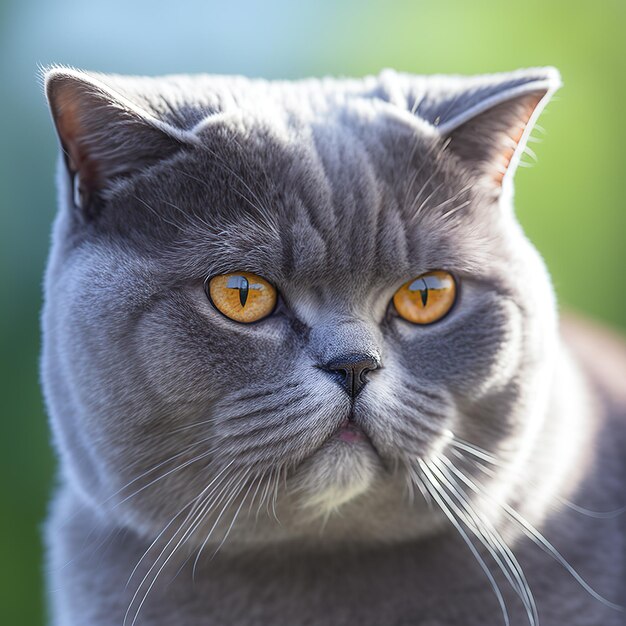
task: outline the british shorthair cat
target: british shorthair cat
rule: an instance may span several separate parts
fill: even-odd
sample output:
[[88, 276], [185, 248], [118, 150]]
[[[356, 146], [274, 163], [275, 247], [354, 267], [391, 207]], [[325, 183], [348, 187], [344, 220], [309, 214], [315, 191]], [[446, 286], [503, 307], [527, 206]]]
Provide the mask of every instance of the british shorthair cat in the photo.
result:
[[585, 322], [559, 319], [551, 282], [540, 256], [523, 233], [512, 208], [512, 179], [535, 120], [561, 81], [555, 69], [539, 68], [482, 76], [416, 76], [389, 71], [361, 79], [315, 79], [287, 82], [216, 76], [127, 77], [52, 67], [45, 74], [46, 93], [60, 142], [59, 205], [45, 285], [43, 384], [61, 467], [47, 530], [51, 623], [57, 626], [268, 626], [492, 626], [616, 626], [625, 623], [625, 564], [626, 350], [616, 337]]

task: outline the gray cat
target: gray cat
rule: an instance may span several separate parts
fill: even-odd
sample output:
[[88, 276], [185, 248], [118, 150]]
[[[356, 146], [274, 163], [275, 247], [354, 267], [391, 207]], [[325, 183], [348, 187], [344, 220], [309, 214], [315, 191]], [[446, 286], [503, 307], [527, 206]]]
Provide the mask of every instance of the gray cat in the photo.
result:
[[626, 623], [626, 523], [624, 490], [626, 439], [626, 350], [617, 338], [582, 321], [559, 322], [550, 280], [539, 255], [523, 234], [512, 210], [512, 177], [537, 116], [561, 82], [555, 69], [541, 68], [478, 77], [416, 76], [386, 71], [376, 77], [275, 82], [216, 76], [122, 77], [56, 67], [46, 72], [46, 92], [61, 144], [58, 211], [45, 287], [43, 382], [61, 469], [47, 529], [51, 620], [54, 625], [421, 626], [450, 625], [612, 626]]

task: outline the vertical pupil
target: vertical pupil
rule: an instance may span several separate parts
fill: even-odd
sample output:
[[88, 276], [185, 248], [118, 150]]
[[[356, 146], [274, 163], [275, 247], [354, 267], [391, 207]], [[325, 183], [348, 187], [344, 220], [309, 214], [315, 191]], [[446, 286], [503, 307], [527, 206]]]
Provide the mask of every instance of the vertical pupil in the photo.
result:
[[248, 297], [249, 287], [249, 282], [244, 276], [240, 276], [239, 279], [238, 290], [239, 288], [239, 298], [241, 306], [244, 307]]
[[421, 302], [423, 307], [427, 307], [426, 306], [428, 299], [428, 295], [429, 291], [428, 284], [424, 278], [418, 278], [409, 286], [409, 290], [413, 292], [418, 291], [420, 295]]

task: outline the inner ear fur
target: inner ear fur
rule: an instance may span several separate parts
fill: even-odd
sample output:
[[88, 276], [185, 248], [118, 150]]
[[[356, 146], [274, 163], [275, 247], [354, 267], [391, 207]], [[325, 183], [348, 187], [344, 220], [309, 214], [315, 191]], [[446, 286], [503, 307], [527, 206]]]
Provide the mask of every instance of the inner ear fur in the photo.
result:
[[467, 121], [449, 133], [449, 149], [463, 161], [467, 163], [496, 186], [501, 186], [505, 175], [509, 170], [517, 150], [523, 150], [521, 142], [526, 139], [524, 134], [535, 111], [547, 94], [546, 90], [532, 92], [499, 104]]
[[424, 87], [425, 95], [417, 106], [417, 113], [432, 125], [445, 142], [445, 149], [459, 159], [468, 170], [498, 191], [507, 177], [511, 178], [517, 166], [535, 121], [553, 94], [561, 85], [560, 75], [556, 69], [551, 67], [539, 67], [491, 75], [444, 77], [434, 77]]

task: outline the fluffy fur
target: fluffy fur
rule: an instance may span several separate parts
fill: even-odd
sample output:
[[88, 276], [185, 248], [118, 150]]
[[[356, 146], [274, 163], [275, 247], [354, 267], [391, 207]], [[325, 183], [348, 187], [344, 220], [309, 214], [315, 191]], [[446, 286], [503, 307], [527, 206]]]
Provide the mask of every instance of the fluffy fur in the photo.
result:
[[[549, 274], [513, 216], [511, 179], [535, 119], [560, 81], [551, 67], [480, 77], [418, 77], [387, 71], [376, 77], [275, 82], [216, 76], [120, 77], [53, 67], [46, 75], [47, 95], [61, 142], [58, 213], [46, 281], [42, 378], [62, 470], [47, 529], [52, 623], [57, 626], [154, 625], [480, 625], [608, 626], [626, 623], [618, 605], [625, 600], [624, 466], [626, 397], [610, 378], [626, 374], [626, 351], [589, 328], [574, 327], [568, 340], [561, 336]], [[236, 270], [258, 273], [277, 287], [281, 300], [273, 316], [249, 326], [232, 322], [213, 309], [202, 288], [207, 277]], [[435, 268], [454, 274], [460, 293], [452, 313], [431, 326], [414, 326], [397, 316], [389, 302], [402, 283]], [[353, 402], [322, 366], [340, 355], [375, 354], [382, 363]], [[366, 434], [352, 441], [336, 436], [348, 419]], [[597, 359], [590, 347], [603, 341], [607, 347]]]

